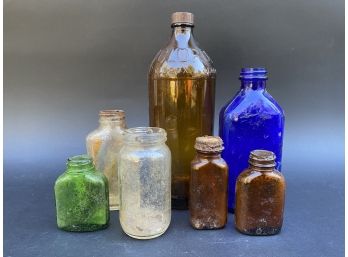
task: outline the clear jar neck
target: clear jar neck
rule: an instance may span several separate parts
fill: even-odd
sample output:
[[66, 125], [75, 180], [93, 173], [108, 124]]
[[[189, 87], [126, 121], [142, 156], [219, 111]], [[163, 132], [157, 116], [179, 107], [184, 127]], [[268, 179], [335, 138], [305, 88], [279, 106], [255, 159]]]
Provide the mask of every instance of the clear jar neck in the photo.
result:
[[167, 138], [167, 134], [165, 130], [161, 128], [153, 127], [138, 127], [134, 128], [126, 129], [124, 133], [124, 143], [128, 145], [139, 146], [152, 146], [165, 143]]
[[69, 158], [67, 162], [67, 173], [80, 172], [93, 172], [95, 169], [92, 159], [87, 155], [77, 155], [79, 156], [74, 156]]
[[171, 42], [177, 44], [175, 45], [179, 48], [188, 48], [190, 45], [195, 44], [195, 43], [193, 35], [193, 27], [192, 25], [190, 26], [186, 24], [173, 24], [172, 26], [173, 30], [172, 31], [172, 35]]

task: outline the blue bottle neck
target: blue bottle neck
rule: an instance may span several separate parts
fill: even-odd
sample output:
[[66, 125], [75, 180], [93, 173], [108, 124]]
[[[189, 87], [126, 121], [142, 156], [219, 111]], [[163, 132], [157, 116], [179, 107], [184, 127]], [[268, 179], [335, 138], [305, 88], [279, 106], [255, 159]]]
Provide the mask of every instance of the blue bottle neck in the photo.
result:
[[266, 80], [264, 79], [241, 79], [241, 90], [250, 91], [250, 90], [255, 91], [261, 91], [265, 90], [266, 86]]

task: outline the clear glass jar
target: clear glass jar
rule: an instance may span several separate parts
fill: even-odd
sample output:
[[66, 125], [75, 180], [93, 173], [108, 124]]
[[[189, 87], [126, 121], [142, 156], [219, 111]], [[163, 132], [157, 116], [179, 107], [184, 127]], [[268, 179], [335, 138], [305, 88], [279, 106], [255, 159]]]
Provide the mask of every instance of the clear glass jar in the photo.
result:
[[100, 172], [96, 170], [92, 160], [88, 155], [79, 155], [68, 159], [66, 171], [61, 175], [57, 179], [54, 186], [56, 205], [57, 222], [58, 228], [67, 231], [83, 232], [88, 231], [92, 231], [107, 228], [109, 221], [109, 212], [108, 185], [107, 178]]
[[184, 12], [177, 12], [172, 14], [172, 36], [167, 46], [160, 50], [152, 62], [148, 76], [149, 98], [149, 108], [150, 126], [163, 128], [166, 130], [168, 139], [167, 144], [172, 152], [172, 204], [174, 209], [188, 209], [188, 203], [189, 185], [190, 171], [190, 164], [195, 155], [194, 145], [196, 137], [207, 135], [212, 135], [213, 129], [215, 94], [215, 82], [216, 72], [211, 60], [205, 52], [199, 48], [193, 33], [194, 22], [192, 13]]
[[109, 192], [110, 210], [119, 210], [119, 192], [117, 164], [118, 153], [122, 146], [123, 137], [122, 135], [126, 127], [125, 118], [125, 114], [123, 110], [102, 110], [99, 114], [100, 119], [99, 120], [100, 126], [88, 135], [86, 139], [87, 154], [92, 157], [95, 165], [98, 170], [104, 173], [108, 180], [109, 184]]
[[124, 145], [120, 151], [119, 160], [120, 196], [120, 208], [119, 215], [121, 226], [125, 233], [134, 238], [141, 239], [149, 239], [157, 237], [164, 233], [167, 229], [170, 223], [171, 217], [171, 156], [169, 148], [165, 145], [166, 137], [166, 131], [160, 128], [148, 127], [140, 127], [136, 128], [127, 129], [124, 134]]

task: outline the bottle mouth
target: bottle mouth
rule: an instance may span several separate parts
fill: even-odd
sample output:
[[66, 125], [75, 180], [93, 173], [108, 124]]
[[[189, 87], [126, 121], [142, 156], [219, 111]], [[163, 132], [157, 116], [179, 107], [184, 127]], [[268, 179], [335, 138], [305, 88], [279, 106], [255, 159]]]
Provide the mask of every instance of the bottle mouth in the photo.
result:
[[85, 154], [81, 155], [79, 155], [71, 157], [69, 157], [67, 161], [67, 165], [70, 167], [85, 167], [89, 166], [93, 164], [93, 161], [91, 157]]
[[252, 150], [249, 157], [249, 164], [256, 167], [267, 168], [271, 168], [276, 166], [275, 162], [276, 156], [272, 151], [262, 150]]
[[267, 71], [266, 68], [262, 67], [254, 67], [256, 68], [251, 67], [247, 67], [241, 69], [239, 78], [242, 79], [268, 79]]
[[111, 109], [109, 110], [103, 110], [99, 111], [99, 115], [100, 119], [114, 121], [121, 121], [125, 119], [125, 112], [122, 110], [115, 109]]
[[125, 143], [130, 144], [153, 144], [165, 142], [167, 138], [167, 134], [165, 130], [161, 128], [155, 127], [136, 127], [134, 128], [130, 128], [125, 130], [123, 136], [124, 134], [124, 137]]
[[205, 153], [220, 153], [222, 152], [224, 148], [223, 146], [223, 142], [221, 138], [217, 136], [204, 136], [202, 137], [197, 137], [195, 143], [194, 147], [197, 151]]

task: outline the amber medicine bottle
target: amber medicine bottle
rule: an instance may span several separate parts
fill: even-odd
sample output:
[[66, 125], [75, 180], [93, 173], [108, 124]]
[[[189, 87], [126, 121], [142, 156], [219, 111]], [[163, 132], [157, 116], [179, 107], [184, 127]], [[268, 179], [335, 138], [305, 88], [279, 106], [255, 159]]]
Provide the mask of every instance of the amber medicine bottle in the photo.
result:
[[223, 149], [223, 143], [220, 137], [207, 136], [202, 137], [197, 137], [195, 145], [196, 155], [191, 164], [190, 189], [189, 207], [190, 213], [190, 221], [192, 226], [196, 229], [218, 229], [224, 227], [227, 221], [227, 196], [228, 174], [228, 168], [226, 162], [221, 157], [221, 152]]
[[276, 164], [275, 159], [276, 157], [274, 153], [266, 150], [255, 150], [251, 152], [249, 159], [249, 167], [240, 174], [237, 180], [236, 187], [236, 198], [235, 219], [235, 223], [237, 230], [244, 234], [253, 235], [271, 235], [279, 233], [282, 226], [285, 195], [285, 180], [282, 174], [275, 169]]

